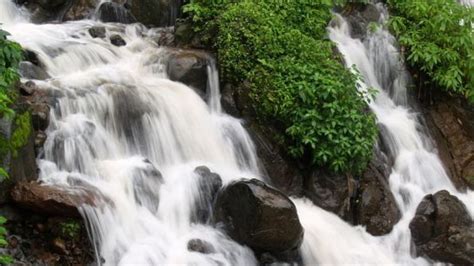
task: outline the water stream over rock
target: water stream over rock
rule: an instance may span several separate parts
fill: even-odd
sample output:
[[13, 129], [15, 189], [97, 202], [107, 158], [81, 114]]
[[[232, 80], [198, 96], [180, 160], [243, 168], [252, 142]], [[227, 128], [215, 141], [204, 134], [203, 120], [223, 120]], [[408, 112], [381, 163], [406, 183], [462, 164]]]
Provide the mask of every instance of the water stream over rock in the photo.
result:
[[[257, 179], [261, 176], [254, 144], [240, 121], [222, 112], [217, 69], [213, 59], [209, 59], [207, 70], [208, 74], [207, 103], [191, 88], [167, 78], [165, 62], [168, 51], [153, 41], [159, 31], [136, 24], [127, 25], [86, 20], [54, 24], [33, 24], [29, 22], [27, 13], [18, 9], [10, 0], [0, 0], [0, 23], [24, 48], [35, 52], [50, 78], [34, 82], [53, 99], [44, 152], [38, 159], [41, 181], [77, 192], [94, 191], [94, 204], [83, 206], [80, 211], [88, 222], [98, 261], [108, 265], [198, 264], [203, 265], [256, 265], [257, 261], [251, 249], [238, 244], [210, 224], [193, 222], [193, 213], [202, 192], [195, 168], [204, 165], [221, 177], [224, 184], [244, 177]], [[330, 36], [344, 56], [348, 66], [355, 65], [363, 77], [358, 89], [365, 90], [370, 87], [378, 90], [377, 98], [369, 104], [379, 121], [388, 131], [383, 140], [388, 143], [395, 162], [389, 184], [403, 216], [390, 235], [375, 238], [362, 227], [349, 225], [338, 217], [315, 206], [307, 199], [294, 199], [301, 222], [305, 230], [301, 252], [304, 264], [429, 264], [426, 259], [411, 257], [411, 238], [408, 225], [419, 202], [427, 194], [446, 189], [466, 203], [474, 216], [473, 193], [461, 194], [452, 185], [427, 135], [407, 101], [406, 74], [393, 38], [385, 29], [379, 29], [362, 42], [351, 37], [348, 24], [340, 16], [329, 30]], [[188, 250], [188, 241], [198, 239], [211, 244], [214, 252], [206, 254]], [[101, 37], [91, 36], [89, 28], [105, 27], [105, 34]], [[126, 44], [118, 46], [111, 41], [119, 37]]]

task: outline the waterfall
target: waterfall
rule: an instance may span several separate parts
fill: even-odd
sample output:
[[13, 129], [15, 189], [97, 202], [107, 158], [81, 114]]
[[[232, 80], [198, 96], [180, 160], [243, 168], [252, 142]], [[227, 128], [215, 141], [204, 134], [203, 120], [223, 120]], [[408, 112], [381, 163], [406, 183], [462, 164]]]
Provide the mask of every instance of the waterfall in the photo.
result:
[[[426, 130], [420, 122], [418, 114], [407, 104], [407, 72], [401, 60], [394, 37], [385, 29], [381, 27], [374, 32], [369, 33], [365, 42], [351, 37], [349, 24], [341, 16], [337, 16], [335, 25], [329, 28], [330, 39], [337, 44], [338, 49], [343, 54], [347, 67], [355, 66], [362, 76], [358, 86], [360, 90], [374, 89], [378, 91], [375, 100], [369, 102], [369, 106], [377, 118], [378, 123], [386, 129], [387, 133], [382, 137], [389, 147], [395, 162], [389, 180], [391, 190], [402, 213], [402, 217], [390, 234], [379, 239], [387, 249], [394, 253], [397, 262], [410, 265], [428, 263], [422, 259], [414, 260], [410, 253], [411, 237], [408, 225], [413, 216], [420, 201], [426, 195], [444, 189], [455, 195], [465, 203], [472, 215], [474, 215], [474, 192], [459, 193], [454, 187], [446, 173]], [[381, 3], [377, 5], [382, 14], [380, 24], [382, 26], [388, 17], [386, 9]]]
[[[235, 242], [211, 225], [193, 222], [193, 211], [201, 193], [194, 168], [204, 165], [220, 175], [224, 183], [243, 177], [261, 177], [255, 148], [241, 121], [221, 112], [218, 73], [214, 60], [209, 60], [208, 70], [207, 104], [191, 88], [167, 78], [164, 63], [167, 52], [152, 41], [157, 32], [136, 24], [126, 25], [86, 20], [56, 24], [36, 25], [28, 22], [27, 14], [18, 10], [10, 0], [0, 0], [0, 20], [3, 28], [12, 34], [12, 39], [20, 43], [24, 48], [35, 52], [51, 78], [34, 82], [52, 98], [51, 118], [43, 154], [39, 156], [40, 177], [43, 182], [75, 191], [93, 191], [95, 206], [83, 206], [80, 211], [88, 223], [98, 262], [108, 265], [154, 265], [177, 264], [220, 265], [257, 265], [256, 258], [250, 249]], [[407, 75], [398, 53], [393, 36], [383, 29], [376, 30], [365, 42], [350, 37], [348, 23], [338, 16], [336, 25], [329, 29], [330, 36], [344, 56], [348, 66], [355, 65], [363, 77], [358, 89], [365, 90], [370, 87], [378, 90], [377, 98], [369, 104], [380, 124], [387, 128], [387, 140], [396, 159], [390, 179], [390, 187], [404, 216], [390, 235], [379, 237], [370, 236], [362, 226], [351, 226], [335, 215], [315, 206], [308, 199], [294, 199], [305, 234], [301, 252], [305, 265], [326, 264], [411, 264], [429, 265], [424, 258], [413, 258], [410, 253], [410, 235], [408, 224], [419, 202], [424, 195], [446, 188], [466, 203], [474, 201], [474, 193], [462, 194], [457, 192], [449, 180], [425, 130], [419, 122], [417, 114], [408, 105], [406, 87]], [[192, 239], [202, 239], [214, 245], [215, 253], [205, 254], [187, 251], [187, 242]], [[92, 37], [87, 30], [95, 26], [106, 27], [105, 39]], [[128, 45], [117, 47], [109, 42], [112, 35], [120, 35]], [[473, 215], [474, 206], [466, 204]]]

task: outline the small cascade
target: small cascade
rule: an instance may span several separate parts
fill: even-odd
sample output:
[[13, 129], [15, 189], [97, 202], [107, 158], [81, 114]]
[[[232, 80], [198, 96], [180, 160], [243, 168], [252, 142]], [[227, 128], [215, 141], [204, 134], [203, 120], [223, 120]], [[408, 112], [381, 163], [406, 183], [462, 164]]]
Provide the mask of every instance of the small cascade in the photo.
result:
[[[396, 44], [395, 38], [385, 29], [381, 27], [374, 32], [369, 32], [366, 40], [355, 39], [351, 37], [349, 24], [342, 17], [338, 15], [334, 24], [329, 30], [331, 40], [336, 43], [339, 50], [343, 55], [347, 66], [355, 66], [362, 76], [362, 80], [359, 81], [359, 90], [366, 91], [370, 88], [377, 90], [377, 97], [368, 104], [376, 116], [379, 124], [385, 128], [386, 134], [381, 137], [390, 148], [390, 152], [395, 161], [389, 181], [391, 190], [402, 213], [401, 219], [390, 234], [379, 239], [388, 250], [394, 253], [397, 263], [413, 265], [418, 264], [429, 264], [421, 258], [415, 259], [411, 256], [411, 237], [408, 225], [414, 214], [419, 203], [424, 196], [444, 189], [455, 195], [462, 200], [474, 215], [472, 204], [474, 200], [474, 192], [459, 193], [454, 187], [446, 173], [426, 130], [420, 122], [418, 115], [408, 104], [407, 87], [407, 71], [402, 63]], [[383, 25], [388, 16], [385, 7], [381, 4], [377, 5], [382, 14], [379, 25]]]

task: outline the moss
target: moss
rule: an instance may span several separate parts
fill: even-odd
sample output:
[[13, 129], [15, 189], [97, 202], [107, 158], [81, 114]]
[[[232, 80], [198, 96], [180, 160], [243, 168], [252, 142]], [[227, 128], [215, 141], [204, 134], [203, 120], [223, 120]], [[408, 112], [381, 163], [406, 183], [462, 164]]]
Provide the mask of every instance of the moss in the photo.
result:
[[16, 129], [14, 131], [10, 140], [10, 148], [13, 153], [14, 156], [17, 156], [17, 151], [23, 147], [27, 144], [31, 134], [32, 134], [31, 116], [30, 112], [26, 112], [17, 116], [14, 121]]

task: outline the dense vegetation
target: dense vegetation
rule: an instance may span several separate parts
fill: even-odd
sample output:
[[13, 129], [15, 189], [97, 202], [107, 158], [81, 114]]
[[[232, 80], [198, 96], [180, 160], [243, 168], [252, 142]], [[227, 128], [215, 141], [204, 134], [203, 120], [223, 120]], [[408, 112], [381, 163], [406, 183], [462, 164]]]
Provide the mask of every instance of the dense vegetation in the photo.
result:
[[[7, 38], [8, 34], [0, 29], [0, 119], [15, 119], [15, 128], [10, 139], [6, 139], [0, 135], [0, 159], [3, 159], [7, 152], [11, 152], [15, 155], [16, 150], [26, 144], [26, 142], [31, 130], [31, 125], [30, 114], [27, 112], [23, 114], [15, 116], [15, 113], [12, 108], [15, 96], [13, 88], [19, 78], [18, 69], [18, 65], [22, 58], [21, 47], [17, 44], [8, 40]], [[0, 216], [0, 247], [4, 247], [7, 243], [5, 239], [6, 231], [3, 226], [6, 221], [4, 217]], [[12, 259], [6, 255], [0, 254], [0, 264], [8, 264], [12, 262]], [[8, 177], [7, 171], [0, 167], [0, 182], [3, 182], [4, 179]]]
[[372, 154], [372, 150], [377, 132], [374, 118], [366, 109], [366, 95], [361, 95], [356, 89], [356, 76], [345, 68], [340, 57], [334, 51], [334, 46], [326, 36], [326, 28], [332, 17], [331, 10], [334, 1], [274, 1], [268, 0], [218, 1], [194, 0], [184, 8], [191, 15], [197, 32], [204, 36], [204, 41], [217, 50], [222, 74], [226, 81], [237, 85], [247, 80], [250, 85], [250, 98], [259, 119], [279, 126], [285, 133], [284, 141], [289, 146], [289, 154], [297, 158], [310, 158], [314, 164], [327, 167], [334, 171], [359, 173], [364, 169]]
[[446, 91], [462, 94], [474, 103], [474, 36], [473, 32], [474, 10], [461, 5], [455, 0], [389, 0], [388, 3], [393, 14], [390, 24], [392, 30], [398, 38], [400, 43], [405, 49], [407, 61], [414, 69], [419, 69], [426, 78], [422, 81]]

